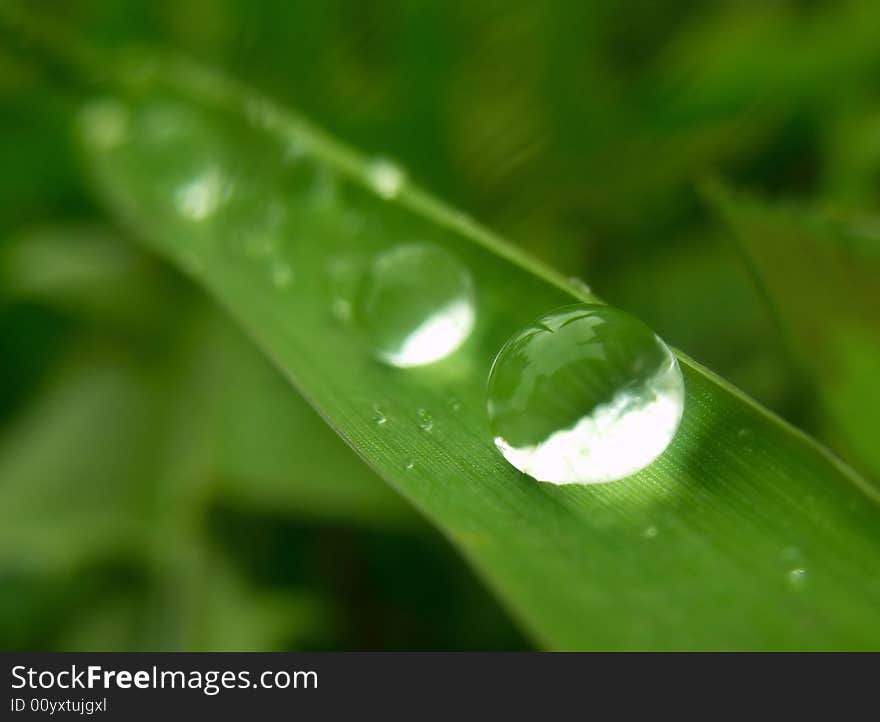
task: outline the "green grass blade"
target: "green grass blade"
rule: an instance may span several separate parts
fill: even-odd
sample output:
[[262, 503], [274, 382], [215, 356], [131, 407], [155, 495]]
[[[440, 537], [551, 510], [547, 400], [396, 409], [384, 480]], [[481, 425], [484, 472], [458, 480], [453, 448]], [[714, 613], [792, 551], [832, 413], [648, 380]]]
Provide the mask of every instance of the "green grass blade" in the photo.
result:
[[880, 371], [880, 285], [880, 244], [871, 218], [823, 213], [810, 208], [764, 202], [735, 192], [718, 183], [706, 187], [706, 196], [725, 219], [798, 365], [815, 387], [822, 407], [818, 430], [837, 448], [874, 479], [880, 479], [880, 447], [875, 443], [880, 427], [880, 388], [876, 380]]
[[[484, 412], [486, 377], [495, 352], [512, 332], [553, 307], [592, 297], [524, 257], [489, 232], [420, 191], [390, 167], [372, 162], [265, 100], [202, 70], [150, 60], [124, 95], [88, 106], [79, 119], [87, 164], [108, 209], [156, 251], [192, 273], [247, 330], [318, 411], [372, 467], [426, 515], [471, 560], [512, 611], [541, 642], [551, 648], [880, 648], [880, 512], [872, 489], [824, 449], [682, 355], [687, 390], [686, 412], [679, 434], [662, 458], [632, 478], [595, 488], [539, 485], [508, 466], [493, 447]], [[337, 286], [339, 264], [359, 264], [397, 245], [419, 241], [443, 246], [471, 271], [477, 293], [478, 319], [474, 333], [456, 354], [434, 365], [405, 371], [378, 364], [355, 326], [338, 319], [333, 308], [347, 296]]]

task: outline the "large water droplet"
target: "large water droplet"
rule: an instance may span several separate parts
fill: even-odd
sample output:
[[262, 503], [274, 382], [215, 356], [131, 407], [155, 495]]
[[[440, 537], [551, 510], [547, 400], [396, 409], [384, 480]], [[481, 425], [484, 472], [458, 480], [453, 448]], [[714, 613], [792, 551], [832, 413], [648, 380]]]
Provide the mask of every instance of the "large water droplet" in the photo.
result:
[[684, 383], [676, 359], [665, 344], [644, 323], [621, 311], [605, 306], [580, 304], [556, 309], [515, 334], [498, 353], [489, 376], [488, 414], [496, 446], [513, 466], [536, 479], [557, 484], [610, 482], [638, 472], [663, 452], [675, 434], [684, 408]]
[[425, 244], [416, 244], [396, 248], [377, 257], [368, 271], [358, 300], [358, 318], [377, 356], [382, 360], [396, 367], [412, 367], [432, 363], [449, 355], [461, 346], [471, 333], [475, 320], [475, 302], [471, 275], [457, 259], [436, 246]]

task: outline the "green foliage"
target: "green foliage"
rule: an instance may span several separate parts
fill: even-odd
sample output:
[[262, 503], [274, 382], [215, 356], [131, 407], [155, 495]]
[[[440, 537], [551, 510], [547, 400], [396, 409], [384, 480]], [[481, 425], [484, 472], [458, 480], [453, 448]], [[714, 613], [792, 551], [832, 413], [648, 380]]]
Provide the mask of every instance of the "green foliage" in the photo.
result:
[[[132, 233], [196, 277], [235, 316], [308, 399], [367, 462], [439, 527], [475, 565], [538, 639], [554, 648], [798, 647], [821, 648], [874, 646], [875, 590], [867, 584], [880, 540], [872, 530], [880, 510], [868, 485], [813, 443], [683, 356], [687, 392], [685, 420], [673, 444], [653, 466], [608, 487], [556, 488], [534, 483], [500, 460], [485, 424], [485, 382], [492, 359], [504, 339], [549, 308], [595, 297], [523, 258], [476, 224], [438, 204], [385, 164], [368, 161], [268, 102], [199, 69], [152, 60], [156, 81], [137, 82], [130, 95], [86, 105], [78, 122], [99, 193]], [[333, 317], [340, 296], [333, 278], [338, 265], [372, 258], [415, 239], [441, 247], [469, 268], [477, 294], [477, 326], [463, 348], [442, 362], [420, 368], [398, 369], [379, 363], [357, 323]], [[174, 120], [157, 145], [156, 124]], [[419, 280], [428, 290], [436, 282], [427, 268]], [[633, 623], [646, 603], [652, 607], [649, 617]], [[517, 304], [510, 304], [510, 288], [518, 289]]]
[[[0, 395], [0, 646], [64, 648], [494, 648], [524, 644], [432, 530], [335, 436], [337, 431], [459, 548], [538, 643], [556, 647], [877, 647], [876, 506], [851, 471], [696, 364], [686, 363], [688, 403], [684, 426], [670, 453], [632, 481], [596, 489], [545, 489], [513, 473], [492, 450], [481, 405], [488, 362], [510, 332], [553, 306], [587, 295], [409, 184], [396, 202], [377, 199], [367, 187], [373, 165], [278, 106], [291, 106], [353, 144], [403, 160], [413, 178], [568, 276], [585, 277], [600, 296], [644, 319], [665, 338], [823, 442], [870, 477], [878, 476], [876, 226], [880, 100], [873, 78], [880, 63], [876, 2], [553, 3], [473, 7], [473, 3], [260, 3], [190, 0], [169, 4], [110, 0], [88, 4], [0, 2], [0, 355], [5, 373]], [[465, 262], [477, 281], [480, 325], [460, 353], [432, 369], [384, 369], [369, 358], [363, 339], [330, 308], [351, 280], [326, 267], [340, 253], [356, 267], [393, 244], [430, 240]], [[169, 154], [78, 153], [70, 127], [86, 100], [112, 100], [126, 57], [143, 42], [179, 51], [245, 82], [278, 104], [187, 65], [163, 62], [124, 84], [124, 108], [135, 115], [150, 107], [171, 108], [185, 140]], [[246, 195], [212, 221], [196, 224], [178, 217], [166, 194], [213, 159]], [[272, 201], [284, 208], [282, 257], [291, 275], [289, 289], [266, 260], [241, 254], [241, 242]], [[290, 378], [282, 378], [220, 312], [160, 258], [193, 272]], [[147, 240], [159, 256], [143, 254], [119, 236]], [[289, 389], [291, 377], [332, 428]], [[706, 174], [724, 178], [701, 197], [697, 189]], [[287, 133], [308, 141], [307, 149], [283, 145]], [[281, 149], [303, 154], [284, 164]], [[377, 403], [388, 423], [373, 424]]]
[[729, 223], [757, 283], [776, 319], [781, 337], [789, 345], [795, 373], [800, 370], [826, 409], [821, 422], [827, 426], [819, 431], [845, 454], [860, 463], [872, 478], [880, 478], [880, 453], [873, 437], [879, 421], [880, 397], [876, 380], [880, 371], [880, 326], [877, 311], [880, 306], [880, 238], [871, 218], [850, 213], [834, 214], [796, 207], [774, 207], [739, 196], [721, 187], [713, 187], [708, 193]]

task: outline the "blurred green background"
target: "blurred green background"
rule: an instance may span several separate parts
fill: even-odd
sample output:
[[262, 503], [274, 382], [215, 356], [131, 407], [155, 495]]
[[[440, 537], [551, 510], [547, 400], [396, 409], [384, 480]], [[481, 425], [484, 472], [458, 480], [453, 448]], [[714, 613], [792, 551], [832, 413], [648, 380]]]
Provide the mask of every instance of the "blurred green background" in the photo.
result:
[[[880, 5], [874, 0], [636, 0], [528, 3], [437, 1], [247, 2], [243, 0], [71, 0], [26, 4], [28, 13], [99, 49], [146, 45], [175, 50], [251, 85], [370, 153], [397, 159], [415, 181], [655, 328], [664, 338], [824, 442], [869, 478], [880, 477], [880, 208]], [[34, 59], [13, 26], [0, 31], [0, 598], [0, 649], [523, 649], [532, 646], [448, 544], [364, 467], [192, 283], [130, 243], [94, 200], [71, 137], [78, 90]]]

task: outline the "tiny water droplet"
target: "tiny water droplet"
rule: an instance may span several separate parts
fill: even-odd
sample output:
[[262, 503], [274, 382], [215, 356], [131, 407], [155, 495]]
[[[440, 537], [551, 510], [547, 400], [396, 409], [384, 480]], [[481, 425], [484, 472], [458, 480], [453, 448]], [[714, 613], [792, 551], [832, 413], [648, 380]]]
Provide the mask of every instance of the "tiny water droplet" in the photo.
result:
[[380, 426], [387, 423], [387, 418], [382, 408], [378, 405], [373, 405], [373, 420], [375, 424]]
[[293, 279], [293, 272], [290, 266], [285, 262], [279, 259], [277, 259], [271, 262], [270, 270], [270, 274], [273, 285], [280, 290], [286, 289], [291, 286]]
[[798, 588], [806, 582], [807, 570], [804, 555], [798, 547], [793, 545], [784, 547], [780, 552], [779, 557], [779, 561], [787, 582], [792, 588]]
[[460, 411], [462, 406], [460, 402], [457, 397], [453, 396], [449, 400], [449, 408], [454, 412]]
[[331, 259], [327, 267], [327, 281], [330, 298], [330, 306], [332, 314], [340, 321], [347, 322], [351, 320], [358, 286], [362, 273], [362, 264], [358, 262], [356, 258], [347, 256], [339, 256]]
[[737, 431], [737, 435], [741, 438], [745, 438], [745, 437], [749, 436], [749, 430], [745, 427], [741, 428]]
[[369, 268], [358, 298], [357, 317], [377, 357], [388, 364], [402, 368], [420, 366], [440, 360], [457, 350], [471, 334], [476, 318], [474, 290], [470, 274], [457, 259], [438, 247], [427, 244], [414, 244], [395, 248], [377, 257]]
[[368, 181], [375, 192], [385, 199], [395, 198], [400, 192], [406, 180], [405, 172], [396, 164], [384, 158], [377, 158], [371, 162], [368, 168]]
[[641, 321], [617, 309], [599, 305], [578, 304], [551, 311], [517, 333], [500, 350], [490, 371], [487, 408], [495, 444], [512, 466], [538, 480], [557, 484], [610, 482], [636, 473], [656, 459], [672, 441], [682, 416], [684, 404], [684, 383], [677, 361], [666, 345]]
[[653, 539], [657, 537], [659, 533], [657, 527], [652, 525], [644, 529], [642, 533], [643, 538], [648, 539]]
[[422, 431], [429, 432], [433, 429], [434, 421], [430, 413], [421, 408], [417, 410], [418, 425]]
[[412, 461], [407, 461], [405, 464], [405, 468], [408, 472], [409, 471], [413, 470], [415, 465]]
[[807, 570], [803, 567], [795, 567], [787, 572], [787, 579], [790, 586], [794, 588], [800, 588], [805, 584], [807, 577]]

